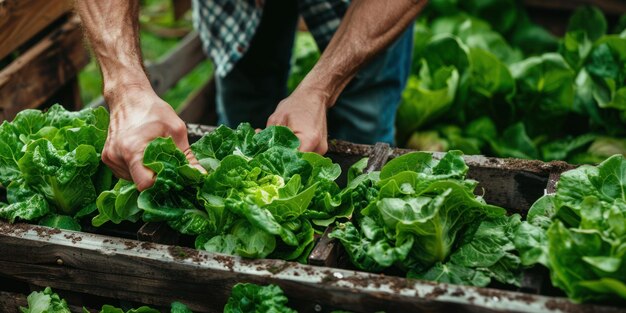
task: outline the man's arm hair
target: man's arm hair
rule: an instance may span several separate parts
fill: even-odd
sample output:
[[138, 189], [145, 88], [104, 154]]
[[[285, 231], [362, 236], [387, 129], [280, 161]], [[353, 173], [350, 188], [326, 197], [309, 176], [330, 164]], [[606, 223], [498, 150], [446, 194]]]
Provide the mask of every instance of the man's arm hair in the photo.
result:
[[102, 71], [104, 87], [103, 91], [105, 98], [113, 96], [114, 90], [123, 85], [139, 85], [145, 87], [151, 87], [144, 69], [139, 42], [139, 23], [138, 18], [139, 0], [78, 0], [75, 5], [81, 18], [83, 26], [95, 55], [99, 62]]
[[353, 0], [338, 29], [317, 63], [301, 84], [302, 88], [315, 90], [323, 95], [327, 107], [332, 106], [341, 92], [358, 71], [363, 66], [392, 43], [411, 24], [427, 2], [426, 0]]

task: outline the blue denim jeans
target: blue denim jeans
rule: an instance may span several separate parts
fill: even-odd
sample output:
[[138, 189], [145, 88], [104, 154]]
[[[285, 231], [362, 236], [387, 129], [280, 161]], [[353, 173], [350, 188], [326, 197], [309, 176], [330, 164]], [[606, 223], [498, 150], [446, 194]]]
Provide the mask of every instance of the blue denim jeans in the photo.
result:
[[[243, 122], [248, 122], [257, 128], [263, 128], [279, 102], [287, 96], [287, 82], [298, 14], [296, 1], [266, 1], [262, 20], [246, 54], [225, 77], [216, 77], [217, 94], [216, 98], [219, 123], [234, 127]], [[410, 27], [390, 46], [359, 71], [352, 81], [347, 85], [334, 106], [327, 113], [329, 138], [348, 140], [357, 143], [371, 144], [378, 142], [394, 143], [395, 127], [395, 116], [409, 73], [411, 63], [413, 42], [413, 27]]]

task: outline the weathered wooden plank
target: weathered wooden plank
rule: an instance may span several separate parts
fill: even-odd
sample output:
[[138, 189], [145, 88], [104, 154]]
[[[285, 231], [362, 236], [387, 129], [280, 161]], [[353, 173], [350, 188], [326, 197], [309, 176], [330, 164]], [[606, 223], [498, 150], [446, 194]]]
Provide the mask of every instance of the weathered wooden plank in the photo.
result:
[[141, 241], [146, 241], [156, 243], [173, 245], [179, 243], [179, 233], [171, 229], [166, 223], [162, 222], [148, 222], [141, 227], [137, 233], [137, 239]]
[[18, 293], [0, 291], [0, 312], [19, 312], [19, 307], [27, 307], [28, 305], [26, 296]]
[[207, 125], [214, 125], [217, 123], [216, 106], [215, 98], [216, 90], [215, 79], [211, 79], [201, 87], [192, 93], [181, 105], [177, 110], [178, 114], [183, 121], [190, 123], [197, 123]]
[[0, 44], [0, 60], [15, 50], [29, 39], [66, 13], [72, 9], [72, 1], [68, 0], [59, 0], [55, 1], [43, 0], [0, 0]]
[[66, 109], [74, 111], [79, 110], [83, 108], [83, 104], [80, 95], [80, 88], [78, 80], [78, 76], [76, 76], [69, 80], [65, 85], [60, 88], [47, 100], [41, 106], [45, 108], [52, 105], [56, 103], [63, 105]]
[[192, 123], [186, 123], [188, 134], [189, 139], [190, 137], [190, 142], [194, 142], [199, 139], [206, 134], [216, 129], [216, 127], [215, 126], [211, 126]]
[[[155, 62], [147, 62], [146, 67], [147, 73], [153, 88], [158, 95], [163, 95], [177, 83], [182, 78], [206, 58], [202, 48], [198, 34], [195, 32], [191, 32], [172, 50]], [[106, 105], [104, 98], [101, 96], [86, 105], [89, 107], [96, 107]]]
[[481, 195], [488, 203], [504, 207], [514, 213], [519, 213], [525, 216], [528, 210], [536, 200], [544, 194], [548, 181], [548, 174], [536, 173], [528, 171], [518, 170], [512, 170], [484, 167], [477, 167], [470, 165], [467, 177], [480, 182], [475, 190], [477, 195]]
[[597, 7], [606, 13], [617, 15], [626, 13], [626, 2], [622, 0], [553, 0], [549, 1], [541, 0], [524, 0], [523, 3], [528, 7], [562, 10], [573, 10], [584, 5], [592, 5]]
[[337, 267], [339, 245], [337, 241], [333, 239], [331, 239], [328, 235], [332, 232], [334, 228], [333, 226], [328, 226], [314, 247], [310, 254], [308, 258], [308, 263], [312, 265], [331, 267]]
[[368, 157], [368, 163], [364, 171], [365, 173], [369, 173], [373, 171], [377, 171], [381, 170], [384, 165], [387, 161], [391, 153], [390, 145], [386, 143], [379, 143], [381, 142], [375, 144], [373, 149]]
[[2, 222], [0, 226], [0, 274], [42, 286], [71, 290], [101, 296], [164, 306], [175, 300], [188, 304], [192, 310], [199, 312], [221, 312], [232, 285], [238, 282], [275, 283], [283, 287], [292, 304], [303, 312], [317, 312], [337, 308], [361, 312], [384, 310], [388, 312], [478, 312], [621, 312], [621, 308], [592, 305], [576, 305], [563, 298], [554, 298], [483, 288], [446, 285], [366, 273], [306, 265], [278, 260], [250, 260], [189, 249], [68, 231], [61, 231], [45, 227], [22, 224], [12, 225]]
[[174, 49], [163, 56], [155, 63], [147, 63], [148, 72], [152, 86], [157, 93], [161, 95], [168, 91], [173, 86], [184, 76], [188, 73], [207, 57], [203, 52], [201, 42], [195, 30], [185, 37]]
[[89, 55], [82, 43], [82, 32], [80, 28], [80, 23], [77, 17], [73, 17], [57, 29], [53, 31], [38, 43], [29, 49], [0, 72], [0, 108], [4, 119], [12, 119], [19, 111], [29, 108], [35, 108], [42, 104], [62, 86], [76, 76], [80, 68], [84, 67], [89, 62]]

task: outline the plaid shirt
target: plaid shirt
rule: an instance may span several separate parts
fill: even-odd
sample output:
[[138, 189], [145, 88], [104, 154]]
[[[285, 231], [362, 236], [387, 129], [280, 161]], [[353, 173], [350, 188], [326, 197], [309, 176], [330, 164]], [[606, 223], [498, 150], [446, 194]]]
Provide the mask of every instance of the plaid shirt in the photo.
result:
[[[216, 73], [223, 77], [229, 72], [246, 51], [256, 31], [261, 19], [263, 8], [257, 7], [254, 0], [193, 0], [193, 21], [203, 43], [203, 47], [213, 62]], [[298, 11], [305, 21], [309, 30], [322, 50], [326, 47], [339, 25], [342, 18], [350, 4], [350, 0], [290, 0], [298, 2]]]

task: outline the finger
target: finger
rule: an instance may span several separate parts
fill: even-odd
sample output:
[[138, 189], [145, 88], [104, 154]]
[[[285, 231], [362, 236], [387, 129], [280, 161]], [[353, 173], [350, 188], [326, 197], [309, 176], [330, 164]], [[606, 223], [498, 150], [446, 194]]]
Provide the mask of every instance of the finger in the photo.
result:
[[173, 139], [176, 145], [185, 155], [189, 163], [194, 167], [198, 169], [201, 173], [206, 174], [206, 170], [199, 163], [199, 162], [193, 153], [191, 149], [189, 144], [186, 126], [183, 127], [172, 134]]
[[182, 151], [184, 151], [189, 148], [188, 134], [187, 131], [186, 125], [182, 122], [179, 124], [175, 124], [178, 126], [173, 127], [171, 134], [172, 137], [177, 147]]
[[190, 165], [191, 165], [200, 171], [201, 173], [206, 174], [207, 174], [207, 172], [205, 168], [201, 166], [199, 162], [193, 153], [190, 147], [183, 151]]
[[113, 173], [117, 178], [127, 180], [131, 180], [130, 174], [127, 169], [114, 159], [107, 153], [103, 153], [102, 156], [102, 160], [105, 164]]
[[257, 128], [255, 129], [255, 133], [260, 133], [262, 130], [263, 129]]
[[312, 137], [300, 132], [295, 132], [295, 136], [296, 135], [300, 141], [300, 143], [299, 150], [303, 152], [311, 152], [316, 150], [318, 143], [314, 141]]
[[132, 162], [130, 163], [129, 168], [132, 179], [136, 186], [139, 191], [142, 191], [151, 187], [154, 183], [156, 179], [156, 176], [154, 172], [144, 166], [142, 162], [142, 158], [137, 158]]
[[274, 114], [269, 117], [267, 122], [266, 125], [267, 127], [272, 126], [286, 126], [287, 124], [285, 118], [281, 117], [281, 115], [279, 114]]
[[127, 170], [123, 170], [121, 167], [113, 165], [108, 165], [109, 169], [110, 168], [114, 175], [116, 177], [119, 179], [123, 179], [128, 181], [132, 181], [132, 179], [129, 172]]

